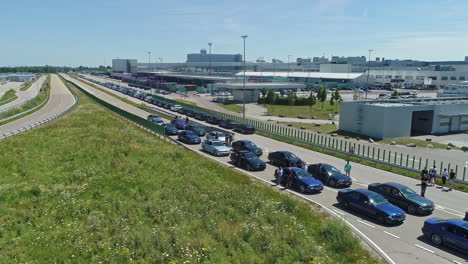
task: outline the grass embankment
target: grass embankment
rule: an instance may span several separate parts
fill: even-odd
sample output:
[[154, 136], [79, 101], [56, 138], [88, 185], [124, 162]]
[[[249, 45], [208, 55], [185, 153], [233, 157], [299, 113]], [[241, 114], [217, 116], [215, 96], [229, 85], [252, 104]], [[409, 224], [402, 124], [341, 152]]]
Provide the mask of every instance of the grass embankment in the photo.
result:
[[[12, 89], [9, 90], [3, 94], [3, 95], [0, 99], [0, 106], [11, 102], [15, 100], [17, 98], [16, 93], [16, 91]], [[7, 100], [11, 98], [15, 98], [6, 102], [3, 101]]]
[[[290, 144], [321, 153], [331, 156], [345, 160], [348, 160], [348, 155], [328, 150], [320, 147], [316, 147], [293, 140], [287, 139], [277, 136], [271, 135], [267, 133], [256, 131], [257, 134]], [[356, 157], [351, 157], [350, 161], [357, 163], [397, 174], [409, 177], [420, 180], [420, 174], [418, 173], [390, 166], [367, 160]], [[468, 192], [468, 186], [460, 184], [454, 184], [454, 189], [465, 192]], [[441, 185], [442, 183], [441, 179], [436, 179], [436, 184]]]
[[227, 104], [217, 103], [218, 106], [223, 108], [229, 111], [237, 113], [242, 113], [242, 106], [235, 104]]
[[[30, 114], [40, 109], [48, 103], [42, 101], [50, 99], [48, 97], [50, 93], [50, 77], [49, 75], [42, 85], [39, 92], [37, 96], [31, 99], [24, 104], [18, 107], [16, 107], [7, 111], [3, 112], [0, 113], [0, 120], [7, 118], [26, 111], [31, 109], [43, 103], [41, 107], [37, 108], [35, 111], [29, 112], [26, 114]], [[21, 115], [13, 119], [8, 120], [4, 122], [0, 122], [2, 125], [13, 121], [25, 115]]]
[[77, 263], [315, 263], [377, 263], [382, 262], [368, 254], [344, 224], [329, 217], [316, 207], [289, 197], [255, 182], [245, 175], [167, 142], [128, 123], [101, 107], [77, 90], [81, 103], [62, 117], [38, 128], [0, 142], [0, 148], [9, 150], [0, 153], [0, 185], [2, 189], [0, 196], [1, 250], [0, 263], [54, 263], [58, 262]]
[[35, 81], [37, 80], [33, 80], [28, 82], [23, 83], [22, 87], [20, 89], [21, 91], [25, 91], [29, 89], [32, 85], [34, 81]]
[[315, 105], [311, 107], [309, 106], [299, 106], [277, 105], [267, 105], [267, 111], [269, 115], [275, 116], [279, 116], [281, 115], [285, 117], [291, 117], [296, 118], [300, 116], [304, 118], [313, 118], [317, 119], [328, 120], [328, 115], [332, 114], [333, 118], [336, 115], [335, 112], [339, 113], [340, 107], [339, 103], [336, 103], [332, 106], [328, 100], [323, 103], [323, 110], [322, 107], [322, 103], [319, 102]]
[[[422, 140], [418, 139], [410, 138], [394, 138], [392, 139], [388, 139], [377, 141], [378, 143], [383, 144], [390, 144], [394, 140], [397, 145], [401, 145], [405, 146], [408, 144], [412, 143], [416, 144], [416, 147], [425, 148], [427, 148], [429, 144], [433, 146], [433, 148], [438, 149], [446, 149], [448, 145], [436, 142]], [[461, 148], [459, 147], [451, 147], [452, 150], [461, 150]]]

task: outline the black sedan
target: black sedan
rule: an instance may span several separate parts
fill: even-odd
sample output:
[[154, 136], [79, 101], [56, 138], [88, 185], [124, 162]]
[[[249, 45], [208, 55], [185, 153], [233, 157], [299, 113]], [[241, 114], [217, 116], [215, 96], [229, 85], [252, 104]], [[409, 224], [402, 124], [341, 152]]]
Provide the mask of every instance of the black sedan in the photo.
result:
[[231, 146], [232, 147], [234, 151], [240, 151], [244, 150], [249, 151], [254, 153], [258, 156], [261, 156], [263, 153], [262, 149], [260, 148], [251, 141], [247, 140], [240, 140], [233, 142]]
[[243, 134], [253, 134], [255, 133], [255, 129], [252, 125], [248, 124], [239, 124], [235, 125], [233, 130], [239, 132]]
[[188, 110], [187, 110], [185, 114], [190, 117], [194, 117], [197, 112], [198, 114], [198, 111], [190, 109]]
[[265, 169], [266, 167], [266, 163], [260, 159], [258, 157], [255, 153], [248, 151], [236, 151], [231, 153], [230, 158], [233, 164], [237, 166], [245, 169], [249, 171], [254, 171], [252, 170], [260, 171]]
[[308, 172], [312, 174], [315, 177], [320, 180], [324, 183], [332, 187], [349, 187], [352, 183], [352, 179], [341, 172], [333, 166], [328, 164], [322, 164], [313, 164], [308, 166]]
[[177, 135], [178, 133], [178, 129], [171, 124], [167, 123], [162, 125], [165, 129], [165, 134], [168, 135]]
[[221, 117], [217, 116], [210, 116], [207, 120], [208, 123], [212, 124], [217, 125], [222, 121], [224, 120]]
[[185, 127], [185, 130], [189, 130], [194, 132], [199, 136], [205, 136], [206, 133], [204, 128], [201, 126], [190, 124]]
[[294, 154], [288, 151], [277, 151], [275, 152], [270, 152], [268, 156], [268, 159], [272, 165], [275, 165], [285, 167], [297, 167], [301, 164], [305, 164], [306, 163]]
[[429, 214], [433, 211], [435, 206], [433, 202], [430, 200], [417, 194], [414, 190], [404, 185], [396, 183], [391, 182], [387, 183], [375, 183], [368, 185], [368, 189], [377, 193], [383, 196], [393, 204], [405, 210], [411, 214]]
[[208, 113], [204, 112], [197, 112], [194, 116], [195, 119], [203, 121], [205, 121], [211, 116]]
[[201, 143], [201, 139], [192, 131], [186, 130], [179, 132], [178, 137], [179, 141], [186, 142], [184, 143], [191, 144], [199, 144]]
[[228, 129], [232, 129], [238, 124], [234, 121], [232, 120], [224, 120], [218, 124], [220, 125], [218, 126]]

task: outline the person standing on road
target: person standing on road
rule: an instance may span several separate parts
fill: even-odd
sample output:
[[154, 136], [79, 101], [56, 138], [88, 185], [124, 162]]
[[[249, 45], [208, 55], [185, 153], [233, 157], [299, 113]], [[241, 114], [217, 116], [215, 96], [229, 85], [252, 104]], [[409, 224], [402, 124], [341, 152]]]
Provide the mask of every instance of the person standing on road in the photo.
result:
[[352, 167], [350, 163], [349, 162], [348, 160], [344, 167], [345, 172], [346, 176], [350, 177], [350, 175], [351, 167]]
[[424, 197], [425, 197], [425, 193], [426, 189], [429, 179], [429, 177], [427, 173], [423, 173], [425, 174], [422, 174], [421, 179], [421, 196]]
[[442, 179], [442, 187], [443, 185], [442, 189], [445, 189], [445, 185], [448, 178], [449, 174], [447, 170], [447, 168], [445, 168], [441, 176], [443, 177], [441, 177]]
[[189, 122], [189, 118], [187, 116], [185, 122], [186, 120], [186, 124], [190, 123]]
[[427, 167], [425, 167], [421, 172], [421, 178], [425, 173], [427, 176], [428, 172]]
[[308, 172], [308, 167], [307, 163], [304, 162], [303, 169], [304, 170], [307, 172]]
[[432, 167], [429, 171], [430, 182], [429, 180], [431, 186], [434, 186], [435, 184], [435, 180], [437, 172], [436, 166], [434, 164], [433, 169]]
[[293, 177], [293, 173], [291, 169], [292, 168], [289, 168], [287, 181], [286, 186], [287, 189], [290, 189], [292, 184]]
[[453, 184], [456, 178], [456, 175], [454, 171], [453, 170], [452, 168], [449, 174], [449, 188], [450, 192], [453, 188], [453, 186], [455, 184]]
[[277, 180], [277, 185], [280, 186], [282, 181], [283, 173], [283, 169], [281, 166], [275, 170], [275, 176]]

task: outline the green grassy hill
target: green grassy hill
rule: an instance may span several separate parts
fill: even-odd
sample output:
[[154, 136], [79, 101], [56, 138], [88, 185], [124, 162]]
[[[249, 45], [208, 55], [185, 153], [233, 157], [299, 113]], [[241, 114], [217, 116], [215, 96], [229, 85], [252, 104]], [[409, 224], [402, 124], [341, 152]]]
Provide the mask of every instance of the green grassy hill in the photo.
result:
[[331, 219], [317, 207], [288, 197], [255, 182], [243, 174], [167, 142], [132, 125], [96, 104], [78, 91], [80, 105], [64, 116], [34, 130], [0, 141], [0, 263], [253, 263], [375, 263], [381, 261], [369, 255], [342, 222]]

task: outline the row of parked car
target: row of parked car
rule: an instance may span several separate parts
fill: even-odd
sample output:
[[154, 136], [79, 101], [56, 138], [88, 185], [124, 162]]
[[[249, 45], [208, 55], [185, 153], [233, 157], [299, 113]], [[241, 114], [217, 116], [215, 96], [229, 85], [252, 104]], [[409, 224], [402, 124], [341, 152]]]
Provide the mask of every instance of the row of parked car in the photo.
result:
[[[310, 164], [305, 171], [304, 161], [293, 153], [286, 151], [276, 151], [268, 154], [268, 160], [271, 165], [280, 166], [284, 169], [280, 179], [275, 175], [279, 184], [287, 185], [301, 192], [308, 193], [317, 193], [324, 189], [324, 184], [336, 188], [346, 188], [339, 190], [336, 198], [340, 206], [346, 209], [357, 211], [374, 218], [381, 224], [398, 224], [404, 222], [407, 213], [424, 215], [432, 213], [435, 207], [434, 202], [421, 196], [407, 186], [397, 183], [377, 183], [369, 184], [367, 189], [348, 189], [352, 184], [352, 179], [341, 172], [335, 167], [329, 164]], [[237, 140], [229, 147], [224, 144], [226, 135], [220, 131], [208, 131], [202, 126], [192, 122], [187, 123], [186, 120], [180, 118], [172, 120], [169, 124], [157, 115], [150, 115], [147, 119], [165, 127], [166, 135], [177, 135], [180, 141], [192, 144], [200, 144], [205, 152], [218, 156], [230, 156], [231, 163], [247, 170], [262, 170], [266, 169], [266, 163], [259, 158], [263, 155], [262, 149], [249, 140]], [[423, 234], [434, 244], [439, 245], [443, 244], [468, 253], [468, 217], [464, 220], [458, 219], [445, 220], [438, 218], [430, 218], [424, 222], [422, 229]], [[178, 106], [139, 93], [129, 92], [127, 94], [173, 111], [229, 129], [233, 129], [241, 132], [254, 131], [253, 127], [243, 131], [236, 122], [212, 116], [206, 113], [183, 107], [176, 109]], [[207, 136], [205, 141], [200, 140], [202, 136]]]

